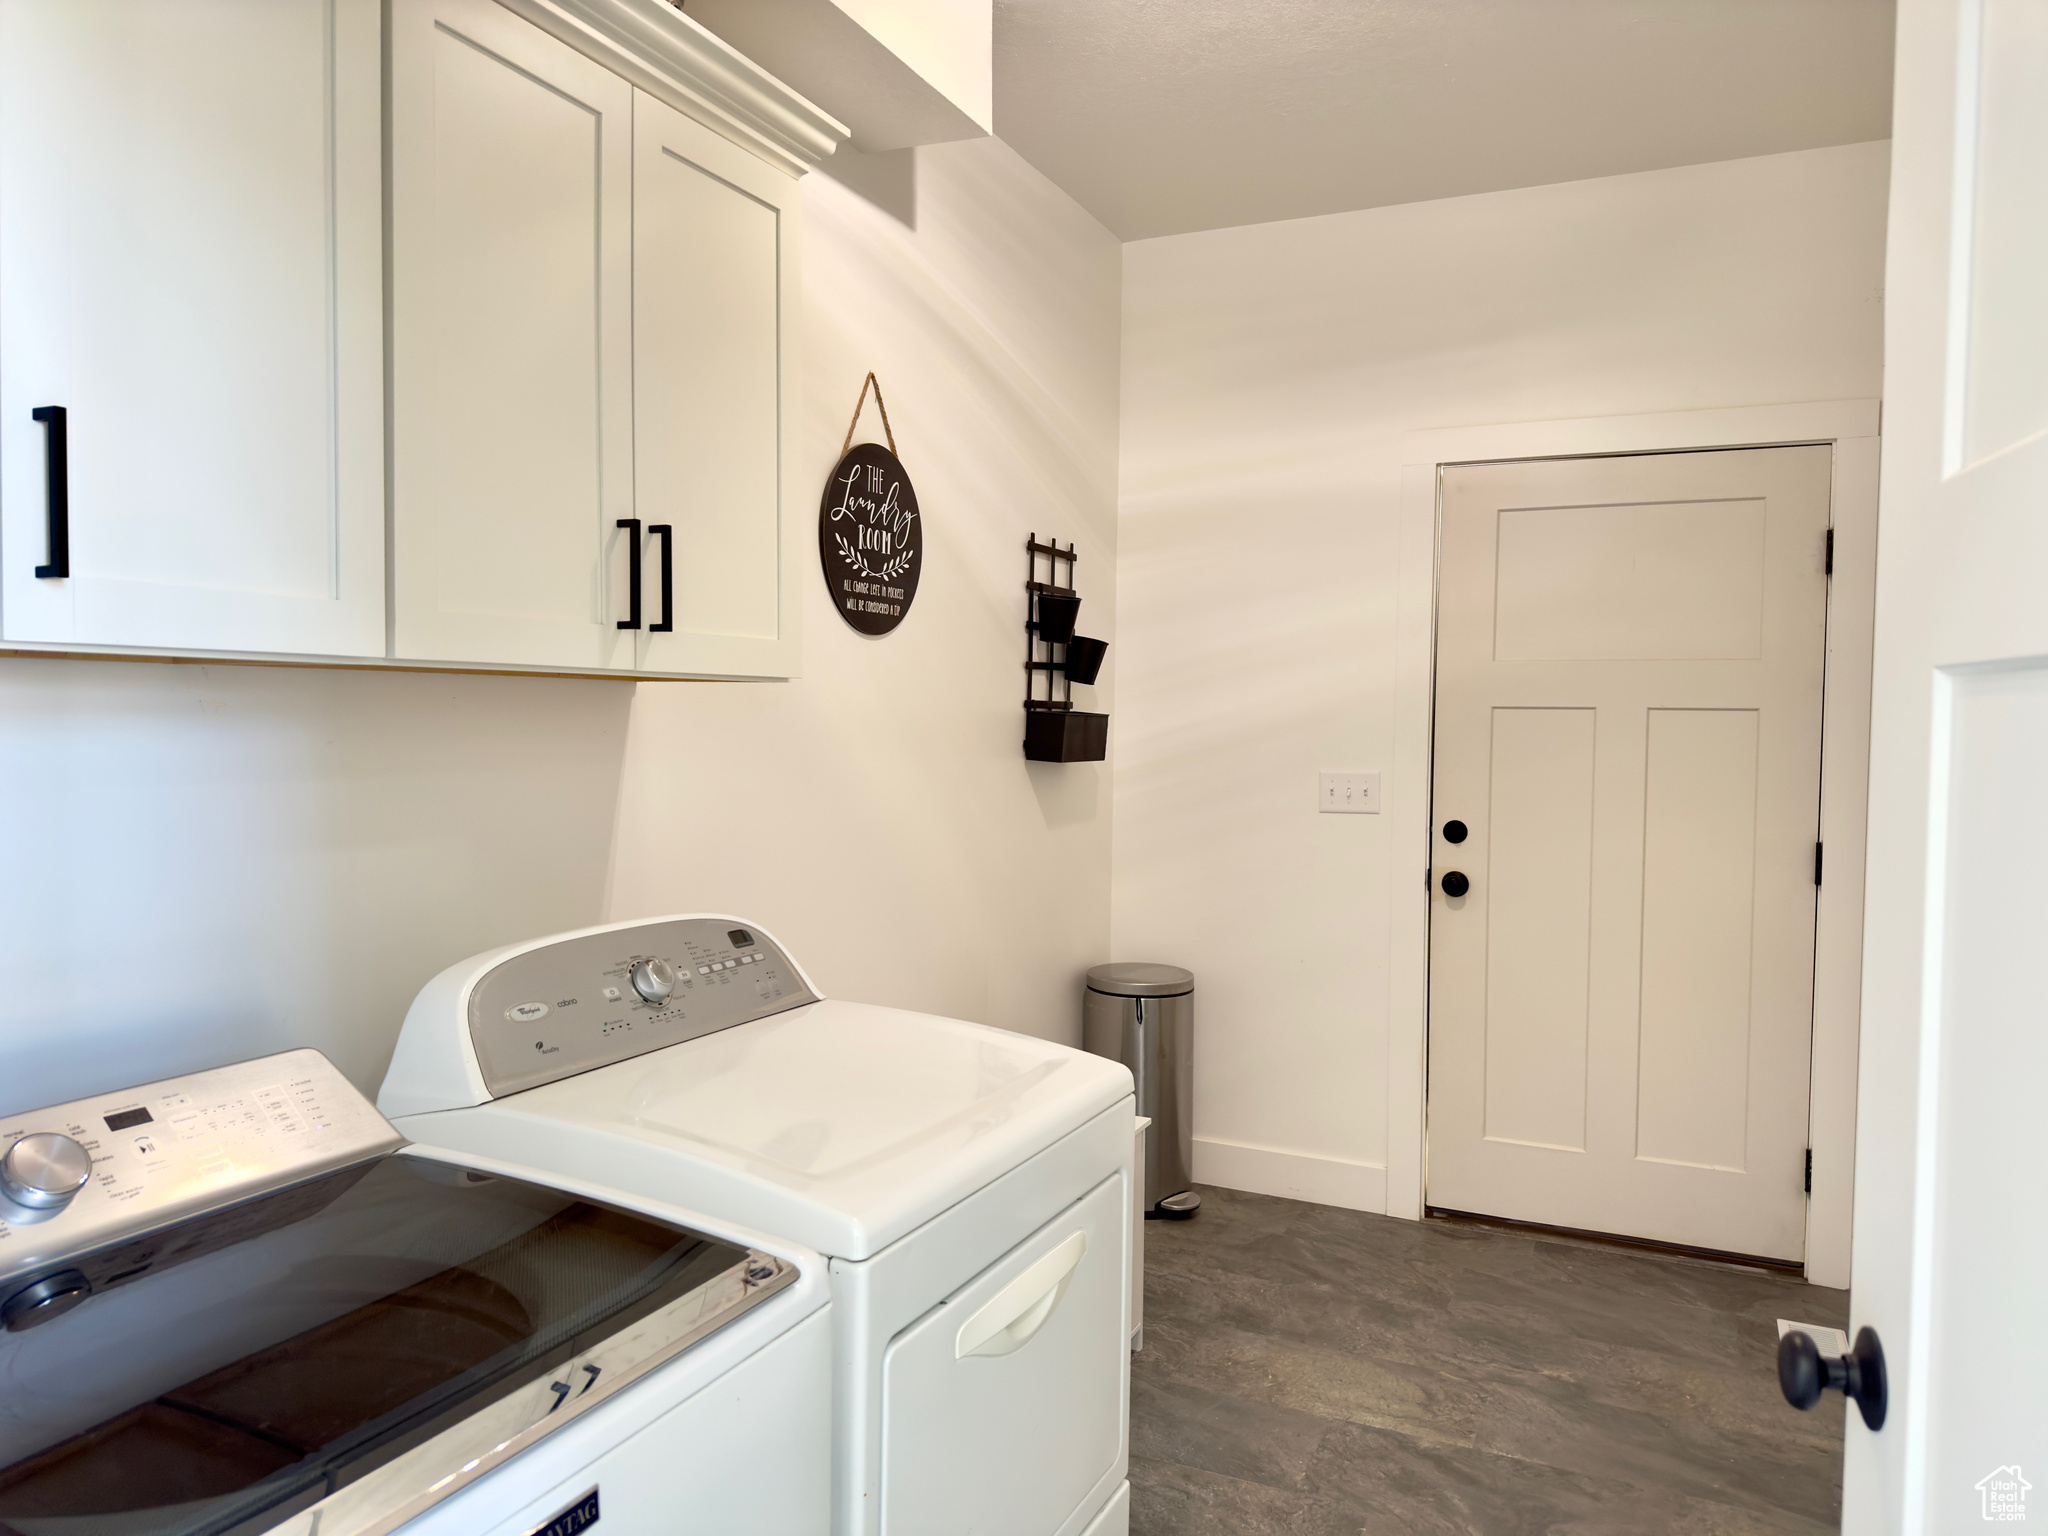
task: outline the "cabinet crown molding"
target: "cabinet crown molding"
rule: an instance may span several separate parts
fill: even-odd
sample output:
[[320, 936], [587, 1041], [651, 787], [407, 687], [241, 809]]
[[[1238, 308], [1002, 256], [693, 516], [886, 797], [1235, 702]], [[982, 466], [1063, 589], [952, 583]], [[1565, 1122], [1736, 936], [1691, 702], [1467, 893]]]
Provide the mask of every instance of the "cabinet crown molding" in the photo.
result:
[[788, 175], [798, 178], [849, 139], [850, 130], [664, 0], [498, 0], [503, 5], [693, 119], [757, 155]]

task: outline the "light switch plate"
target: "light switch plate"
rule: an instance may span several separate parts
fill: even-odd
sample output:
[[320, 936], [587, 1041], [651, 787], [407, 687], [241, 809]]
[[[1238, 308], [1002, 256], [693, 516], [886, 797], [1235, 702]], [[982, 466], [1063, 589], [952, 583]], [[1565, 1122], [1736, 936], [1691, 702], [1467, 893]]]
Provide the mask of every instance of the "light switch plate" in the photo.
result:
[[1379, 771], [1324, 771], [1319, 774], [1318, 809], [1323, 813], [1351, 813], [1376, 814], [1380, 811], [1381, 777]]

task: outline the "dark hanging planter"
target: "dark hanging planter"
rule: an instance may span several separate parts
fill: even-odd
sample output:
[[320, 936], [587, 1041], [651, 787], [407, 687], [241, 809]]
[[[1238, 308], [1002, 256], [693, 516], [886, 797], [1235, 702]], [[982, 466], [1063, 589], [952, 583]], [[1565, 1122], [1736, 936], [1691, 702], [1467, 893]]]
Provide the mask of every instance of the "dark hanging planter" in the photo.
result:
[[1062, 643], [1072, 638], [1080, 604], [1080, 597], [1040, 592], [1037, 596], [1037, 623], [1038, 639], [1050, 643]]
[[[1064, 763], [1105, 761], [1109, 716], [1074, 709], [1072, 684], [1094, 682], [1106, 651], [1106, 642], [1073, 635], [1080, 600], [1072, 577], [1077, 555], [1073, 546], [1062, 549], [1056, 540], [1040, 544], [1034, 532], [1027, 541], [1026, 690], [1024, 756], [1031, 761]], [[1045, 697], [1039, 698], [1036, 679], [1042, 673], [1046, 680]], [[1039, 581], [1039, 561], [1045, 560], [1047, 581]]]
[[1050, 762], [1078, 762], [1106, 760], [1108, 715], [1078, 711], [1035, 710], [1027, 712], [1024, 753], [1027, 760]]
[[1067, 678], [1074, 684], [1091, 685], [1095, 683], [1106, 655], [1107, 641], [1076, 635], [1067, 642], [1062, 670]]

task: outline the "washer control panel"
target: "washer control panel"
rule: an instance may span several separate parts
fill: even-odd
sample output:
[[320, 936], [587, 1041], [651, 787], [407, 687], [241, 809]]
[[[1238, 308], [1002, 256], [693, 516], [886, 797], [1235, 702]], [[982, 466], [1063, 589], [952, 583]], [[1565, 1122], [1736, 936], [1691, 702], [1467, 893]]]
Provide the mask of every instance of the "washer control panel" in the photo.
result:
[[497, 1098], [817, 1001], [785, 954], [766, 936], [728, 919], [692, 918], [651, 923], [558, 941], [514, 956], [487, 972], [470, 990], [468, 1020], [475, 1055], [490, 1093]]
[[0, 1118], [0, 1283], [57, 1261], [213, 1209], [236, 1205], [266, 1191], [306, 1180], [398, 1148], [404, 1140], [320, 1052], [303, 1049]]

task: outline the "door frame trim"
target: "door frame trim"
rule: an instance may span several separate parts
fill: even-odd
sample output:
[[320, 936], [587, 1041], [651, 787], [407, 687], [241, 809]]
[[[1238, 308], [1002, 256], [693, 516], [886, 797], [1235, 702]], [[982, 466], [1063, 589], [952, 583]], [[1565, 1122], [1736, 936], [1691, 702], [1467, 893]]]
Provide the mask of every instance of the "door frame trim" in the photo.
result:
[[1828, 604], [1822, 735], [1821, 837], [1828, 850], [1816, 919], [1815, 989], [1808, 1141], [1813, 1153], [1813, 1186], [1807, 1209], [1805, 1271], [1810, 1282], [1849, 1286], [1874, 614], [1880, 401], [1873, 398], [1409, 431], [1403, 436], [1398, 551], [1393, 759], [1386, 792], [1392, 934], [1388, 1009], [1386, 1192], [1388, 1214], [1420, 1219], [1425, 1201], [1429, 892], [1416, 875], [1429, 867], [1440, 468], [1447, 464], [1824, 443], [1833, 449], [1834, 569]]

